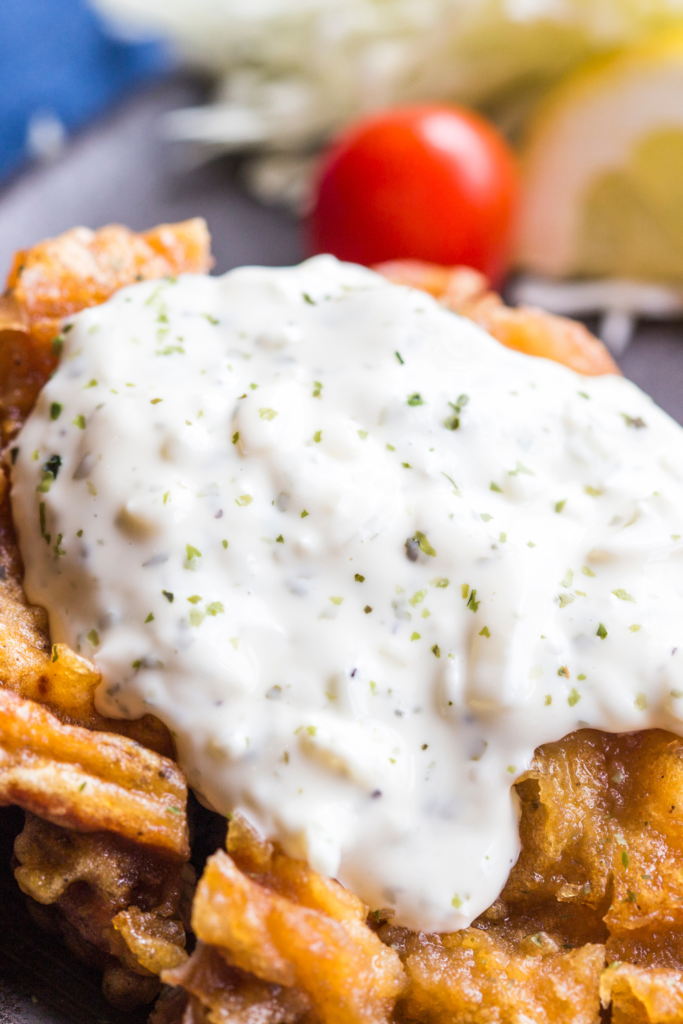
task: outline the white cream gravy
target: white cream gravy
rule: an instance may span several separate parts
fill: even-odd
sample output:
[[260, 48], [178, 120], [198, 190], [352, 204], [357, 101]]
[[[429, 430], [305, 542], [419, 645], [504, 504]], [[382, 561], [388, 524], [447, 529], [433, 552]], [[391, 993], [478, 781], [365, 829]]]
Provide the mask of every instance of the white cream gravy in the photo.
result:
[[266, 835], [351, 888], [373, 908], [392, 906], [401, 925], [441, 932], [466, 926], [497, 897], [519, 852], [514, 782], [529, 766], [535, 747], [587, 725], [617, 732], [659, 726], [683, 733], [683, 431], [632, 384], [618, 377], [583, 378], [560, 365], [508, 351], [472, 324], [444, 310], [424, 294], [390, 284], [368, 271], [323, 256], [291, 269], [243, 268], [218, 278], [192, 277], [136, 285], [74, 318], [65, 336], [61, 362], [15, 444], [11, 491], [30, 600], [48, 608], [52, 636], [94, 660], [104, 674], [97, 705], [106, 716], [158, 715], [172, 731], [189, 782], [209, 805], [226, 814], [239, 809]]

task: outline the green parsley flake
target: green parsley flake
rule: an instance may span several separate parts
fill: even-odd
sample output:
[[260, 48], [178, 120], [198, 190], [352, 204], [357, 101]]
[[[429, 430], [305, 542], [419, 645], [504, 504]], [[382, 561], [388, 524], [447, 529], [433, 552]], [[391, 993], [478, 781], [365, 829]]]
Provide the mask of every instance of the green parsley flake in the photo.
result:
[[51, 659], [52, 663], [56, 662], [59, 658], [59, 652], [57, 644], [53, 644], [52, 649], [52, 655]]
[[425, 404], [419, 393], [414, 393], [407, 398], [407, 404], [412, 407], [424, 405]]
[[202, 557], [202, 553], [198, 549], [188, 543], [186, 546], [186, 556], [188, 561], [197, 558]]
[[582, 681], [586, 680], [586, 678], [587, 678], [585, 674], [582, 673], [577, 676], [577, 680]]
[[145, 621], [145, 624], [150, 623], [148, 622], [154, 621], [154, 615], [151, 611], [144, 621]]
[[424, 589], [417, 592], [409, 599], [409, 602], [414, 608], [417, 604], [422, 602], [427, 594], [427, 590]]
[[404, 361], [399, 352], [397, 351], [394, 353], [400, 365], [404, 365]]
[[368, 431], [363, 430], [359, 429], [357, 432], [359, 437], [362, 441], [366, 439], [368, 435]]
[[490, 632], [487, 626], [484, 626], [478, 635], [483, 637], [490, 638]]
[[476, 600], [477, 589], [472, 589], [468, 599], [466, 607], [473, 611], [473, 613], [476, 613], [481, 602]]
[[313, 438], [313, 439], [315, 443], [319, 443], [321, 442], [322, 434], [322, 430], [319, 430], [314, 433]]
[[90, 643], [93, 647], [99, 646], [99, 642], [100, 643], [98, 634], [95, 629], [90, 629], [86, 635], [86, 638]]
[[419, 549], [425, 554], [432, 557], [436, 556], [436, 552], [423, 533], [417, 531], [413, 538], [418, 544]]
[[54, 421], [58, 419], [61, 414], [63, 407], [61, 403], [56, 402], [52, 402], [50, 406], [50, 419]]
[[492, 481], [490, 484], [490, 490], [495, 492], [502, 493], [503, 493], [502, 488], [499, 487], [496, 483]]
[[203, 621], [205, 617], [205, 612], [197, 608], [193, 608], [190, 613], [189, 617], [189, 621], [192, 626], [196, 627], [200, 626]]
[[573, 687], [567, 699], [567, 704], [571, 707], [575, 706], [580, 700], [581, 696], [578, 691]]
[[235, 499], [235, 503], [242, 507], [247, 506], [253, 501], [253, 496], [246, 494], [242, 494], [239, 498]]
[[239, 431], [236, 431], [232, 436], [232, 443], [233, 445], [237, 444], [238, 441], [240, 436]]
[[165, 590], [162, 590], [163, 597], [164, 596], [165, 596], [169, 603], [173, 603], [174, 599], [174, 594]]
[[356, 581], [361, 583], [365, 581], [365, 577], [362, 575], [358, 573], [356, 573], [354, 577], [355, 581]]
[[641, 625], [639, 624], [632, 624], [629, 628], [630, 631], [635, 633], [641, 629]]
[[303, 519], [309, 515], [308, 511], [307, 511], [304, 509], [301, 513], [300, 517]]
[[227, 549], [228, 547], [228, 541], [229, 540], [226, 539], [222, 540], [222, 545], [224, 549]]
[[545, 706], [550, 706], [552, 703], [552, 696], [548, 694], [548, 695], [545, 696], [544, 703]]
[[395, 451], [395, 447], [388, 443], [386, 445], [386, 450], [391, 451]]
[[282, 534], [280, 534], [276, 539], [276, 543], [282, 543], [284, 544], [285, 542]]
[[278, 417], [278, 412], [271, 408], [263, 407], [259, 409], [259, 416], [263, 419], [268, 421], [272, 421], [277, 415]]
[[454, 488], [454, 492], [453, 492], [456, 496], [461, 497], [461, 493], [457, 485], [453, 479], [449, 475], [442, 471], [442, 475], [451, 483]]
[[84, 415], [80, 414], [73, 419], [72, 424], [76, 426], [79, 429], [83, 430], [86, 426], [86, 421]]
[[443, 577], [439, 578], [436, 578], [430, 581], [430, 584], [442, 589], [445, 589], [449, 584], [448, 578]]
[[421, 635], [418, 632], [414, 631], [411, 636], [411, 642], [417, 640], [421, 639]]
[[606, 629], [603, 623], [599, 623], [596, 635], [602, 639], [606, 638], [608, 634]]
[[647, 699], [645, 694], [641, 692], [637, 694], [634, 702], [634, 706], [637, 710], [642, 711], [646, 710], [647, 704]]
[[97, 382], [98, 383], [96, 379], [91, 379], [88, 384], [85, 385], [83, 389], [86, 389], [91, 388], [97, 386]]
[[432, 653], [436, 656], [434, 657], [440, 658], [441, 656], [440, 648], [439, 648], [438, 644], [435, 644], [431, 649]]
[[624, 850], [621, 854], [621, 861], [624, 868], [628, 868], [630, 863], [630, 858], [628, 853]]
[[501, 532], [499, 536], [499, 539], [500, 543], [506, 543], [507, 539], [507, 535], [505, 532]]
[[514, 774], [517, 770], [515, 765], [509, 765], [507, 768], [507, 772], [511, 774]]
[[564, 500], [559, 501], [555, 504], [554, 509], [556, 513], [561, 513], [566, 503], [567, 499], [562, 499]]
[[200, 602], [201, 600], [202, 599], [200, 595], [195, 594], [187, 598], [188, 602], [192, 603], [194, 605]]
[[587, 495], [596, 497], [602, 495], [602, 490], [593, 487], [589, 485], [584, 486], [584, 491]]
[[486, 522], [490, 521], [493, 517], [493, 516], [487, 513], [483, 513], [479, 515], [483, 521]]
[[620, 600], [627, 601], [634, 603], [637, 603], [634, 598], [623, 589], [622, 588], [612, 591], [613, 595], [620, 599]]
[[312, 397], [316, 398], [320, 398], [323, 386], [322, 382], [314, 381], [314, 389], [312, 393]]
[[150, 405], [151, 404], [155, 405], [160, 403], [164, 400], [161, 398], [155, 398], [151, 400], [150, 401]]
[[595, 577], [595, 573], [587, 566], [582, 566], [581, 570], [582, 574], [588, 577]]
[[224, 613], [224, 607], [222, 603], [218, 601], [214, 601], [206, 606], [206, 610], [207, 614], [211, 616], [215, 616], [218, 614]]
[[531, 470], [518, 461], [516, 467], [513, 471], [509, 471], [509, 476], [515, 476], [520, 474], [533, 476], [536, 474]]
[[165, 505], [169, 502], [171, 492], [169, 491], [168, 491], [164, 493], [163, 498], [163, 504]]
[[372, 607], [368, 605], [367, 604], [364, 608], [365, 615], [366, 614], [368, 614], [372, 612]]
[[337, 606], [341, 605], [344, 599], [343, 597], [339, 596], [331, 596], [329, 599], [333, 604]]

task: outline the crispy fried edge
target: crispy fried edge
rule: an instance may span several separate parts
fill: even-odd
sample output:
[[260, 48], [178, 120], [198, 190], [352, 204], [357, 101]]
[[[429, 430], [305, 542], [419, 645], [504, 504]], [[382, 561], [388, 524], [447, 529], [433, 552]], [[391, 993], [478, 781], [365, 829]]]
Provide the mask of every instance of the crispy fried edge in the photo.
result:
[[428, 292], [443, 305], [475, 322], [505, 346], [524, 353], [556, 361], [584, 375], [620, 374], [620, 370], [605, 345], [589, 332], [583, 324], [533, 307], [525, 306], [514, 308], [507, 306], [496, 293], [488, 290], [488, 281], [484, 276], [468, 267], [444, 267], [412, 260], [398, 260], [376, 265], [373, 269], [393, 282]]

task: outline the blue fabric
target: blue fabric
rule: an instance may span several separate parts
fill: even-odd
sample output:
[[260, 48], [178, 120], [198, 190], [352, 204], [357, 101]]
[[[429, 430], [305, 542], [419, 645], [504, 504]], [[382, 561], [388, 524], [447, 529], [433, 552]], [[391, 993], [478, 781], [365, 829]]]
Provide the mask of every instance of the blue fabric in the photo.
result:
[[107, 34], [104, 24], [84, 0], [0, 0], [0, 178], [15, 170], [30, 155], [27, 149], [27, 129], [32, 117], [46, 115], [58, 118], [68, 131], [77, 129], [127, 91], [157, 75], [171, 65], [169, 57], [162, 44], [154, 42], [129, 43]]

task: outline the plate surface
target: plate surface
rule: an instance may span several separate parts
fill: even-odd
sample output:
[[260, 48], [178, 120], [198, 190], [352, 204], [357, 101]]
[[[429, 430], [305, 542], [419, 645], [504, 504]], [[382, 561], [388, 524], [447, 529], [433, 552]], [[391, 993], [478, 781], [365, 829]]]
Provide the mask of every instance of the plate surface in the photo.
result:
[[[117, 221], [140, 231], [161, 222], [204, 215], [212, 234], [217, 273], [244, 264], [290, 265], [304, 258], [298, 223], [288, 214], [259, 206], [242, 192], [232, 163], [224, 160], [189, 171], [178, 166], [158, 136], [158, 120], [164, 111], [202, 101], [203, 86], [191, 80], [178, 77], [125, 104], [91, 130], [78, 137], [55, 163], [29, 169], [0, 189], [0, 275], [4, 275], [14, 251], [79, 224], [94, 227]], [[13, 837], [21, 827], [21, 814], [11, 807], [0, 813], [0, 1024], [143, 1024], [148, 1010], [124, 1014], [110, 1008], [101, 997], [98, 976], [72, 959], [56, 938], [44, 935], [32, 923], [9, 869]], [[621, 361], [623, 371], [677, 420], [683, 424], [683, 324], [642, 325]]]

